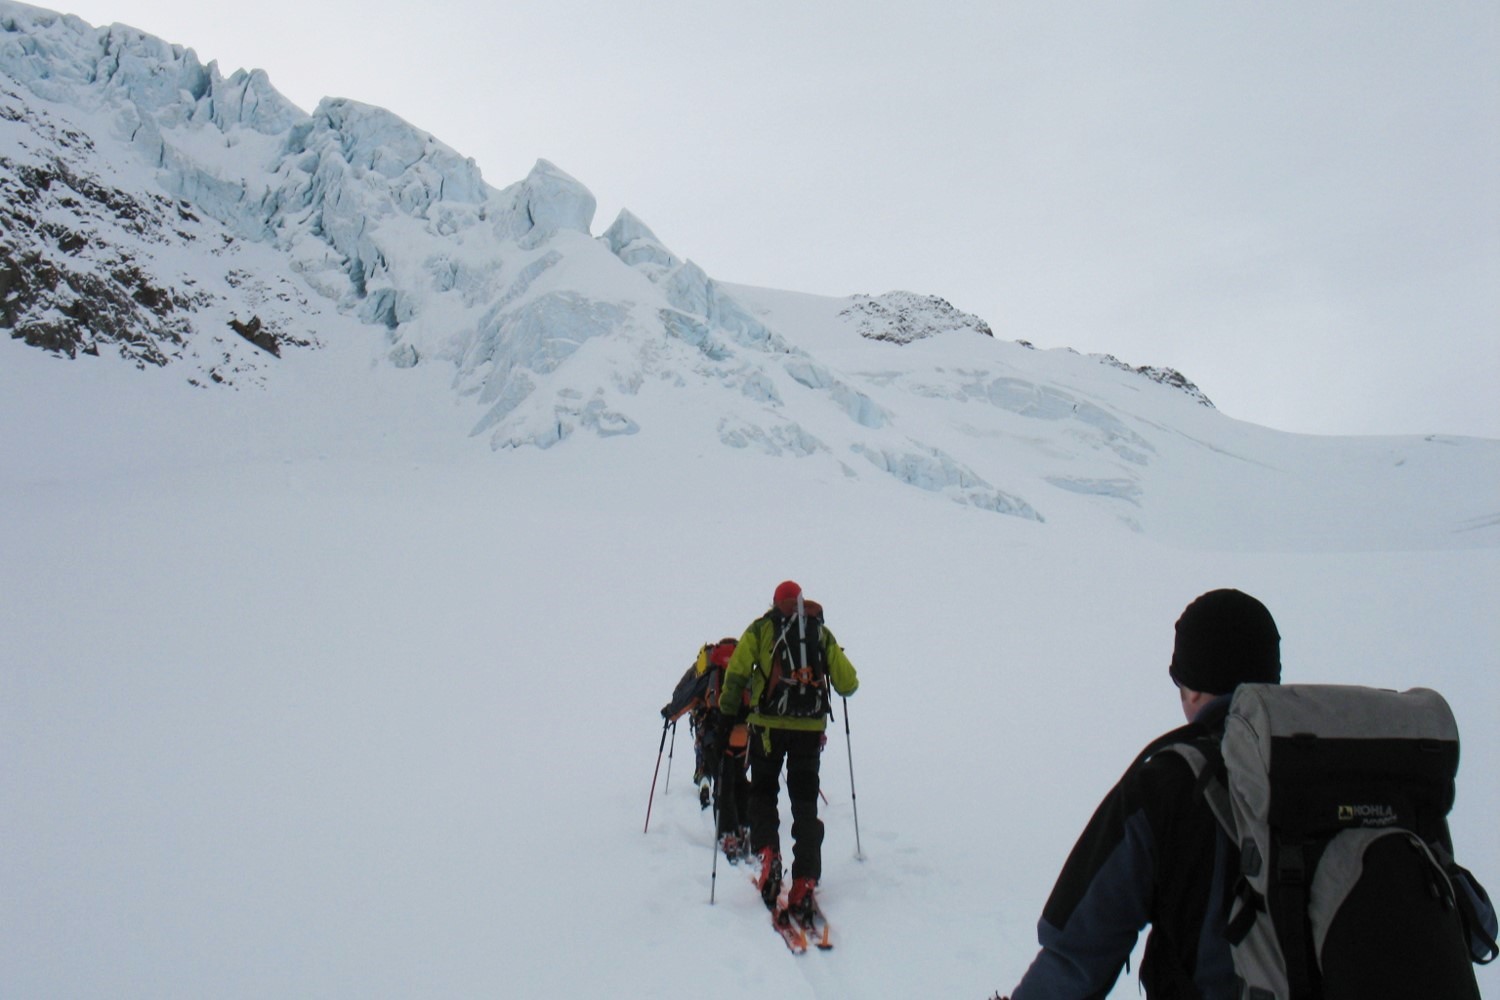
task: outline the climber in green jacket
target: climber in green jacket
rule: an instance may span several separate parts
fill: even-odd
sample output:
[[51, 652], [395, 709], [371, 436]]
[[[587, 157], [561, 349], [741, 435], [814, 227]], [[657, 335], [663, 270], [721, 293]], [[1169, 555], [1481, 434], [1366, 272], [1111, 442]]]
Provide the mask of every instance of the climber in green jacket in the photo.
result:
[[[817, 909], [814, 891], [821, 875], [822, 822], [817, 815], [820, 757], [833, 694], [848, 697], [859, 687], [856, 670], [824, 623], [820, 605], [804, 599], [800, 585], [788, 580], [776, 587], [771, 608], [746, 628], [727, 667], [720, 698], [720, 710], [729, 715], [748, 687], [751, 709], [749, 713], [751, 785], [749, 808], [752, 850], [762, 863], [757, 884], [767, 908], [788, 910], [802, 918]], [[780, 775], [784, 761], [792, 818], [792, 884], [784, 903], [781, 899], [782, 877], [778, 802]]]

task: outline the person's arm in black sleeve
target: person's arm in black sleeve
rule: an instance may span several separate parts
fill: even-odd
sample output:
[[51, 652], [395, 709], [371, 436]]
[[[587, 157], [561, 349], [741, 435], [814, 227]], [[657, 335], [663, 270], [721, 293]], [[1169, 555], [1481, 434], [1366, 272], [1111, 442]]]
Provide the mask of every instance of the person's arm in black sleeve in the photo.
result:
[[676, 685], [671, 699], [661, 710], [662, 717], [668, 721], [674, 721], [679, 718], [701, 700], [707, 688], [709, 679], [707, 674], [699, 675], [694, 666], [690, 666]]
[[[1184, 794], [1191, 794], [1191, 776], [1185, 764], [1177, 760], [1151, 761], [1148, 776], [1132, 768], [1102, 801], [1067, 859], [1037, 925], [1041, 949], [1019, 985], [1011, 993], [1012, 1000], [1067, 998], [1071, 1000], [1097, 1000], [1108, 995], [1134, 947], [1140, 931], [1149, 922], [1155, 885], [1160, 817], [1154, 814], [1162, 794], [1175, 795], [1181, 779], [1187, 783]], [[1155, 788], [1143, 794], [1142, 785], [1154, 786], [1165, 771], [1171, 778], [1171, 790]]]

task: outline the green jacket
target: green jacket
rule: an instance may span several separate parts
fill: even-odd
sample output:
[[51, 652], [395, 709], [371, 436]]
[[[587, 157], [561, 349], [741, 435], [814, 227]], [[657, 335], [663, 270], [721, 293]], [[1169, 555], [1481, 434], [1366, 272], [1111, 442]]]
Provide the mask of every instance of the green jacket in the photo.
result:
[[[772, 610], [754, 621], [745, 631], [727, 665], [719, 702], [720, 710], [732, 715], [741, 704], [741, 694], [748, 686], [752, 706], [748, 721], [752, 727], [824, 731], [828, 717], [806, 718], [790, 718], [760, 715], [756, 708], [770, 676], [772, 650], [778, 625], [778, 615]], [[825, 625], [821, 634], [824, 657], [833, 693], [848, 697], [856, 691], [859, 684], [856, 670]]]

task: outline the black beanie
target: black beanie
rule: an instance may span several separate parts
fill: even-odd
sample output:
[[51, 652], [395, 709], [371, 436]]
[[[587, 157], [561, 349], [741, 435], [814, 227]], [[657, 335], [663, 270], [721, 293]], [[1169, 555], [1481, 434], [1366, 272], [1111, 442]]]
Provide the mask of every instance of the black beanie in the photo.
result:
[[1208, 694], [1227, 694], [1241, 683], [1279, 683], [1281, 673], [1278, 632], [1271, 614], [1260, 601], [1238, 590], [1220, 589], [1203, 594], [1188, 605], [1176, 623], [1176, 635], [1169, 675], [1182, 687]]

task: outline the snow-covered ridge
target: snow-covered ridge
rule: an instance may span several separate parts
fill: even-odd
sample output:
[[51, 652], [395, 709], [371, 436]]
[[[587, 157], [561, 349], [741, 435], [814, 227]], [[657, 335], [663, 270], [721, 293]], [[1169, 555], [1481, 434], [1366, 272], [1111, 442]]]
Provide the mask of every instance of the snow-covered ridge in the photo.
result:
[[[164, 264], [136, 244], [157, 241], [185, 260], [209, 241], [217, 253], [244, 254], [248, 245], [275, 251], [278, 262], [256, 273], [299, 289], [269, 305], [321, 301], [383, 330], [392, 364], [452, 364], [457, 392], [479, 405], [473, 428], [496, 447], [551, 446], [584, 429], [606, 437], [640, 430], [632, 398], [646, 387], [712, 382], [729, 396], [705, 425], [725, 445], [768, 453], [833, 457], [847, 474], [870, 469], [971, 504], [1035, 517], [1035, 511], [932, 443], [905, 439], [885, 407], [853, 378], [808, 353], [788, 330], [760, 319], [698, 266], [667, 249], [645, 223], [624, 211], [598, 240], [590, 234], [596, 202], [585, 187], [546, 160], [503, 191], [490, 188], [472, 162], [388, 112], [347, 100], [326, 98], [309, 116], [278, 95], [261, 72], [224, 75], [186, 49], [122, 26], [94, 29], [78, 19], [8, 2], [0, 5], [0, 68], [13, 80], [6, 146], [31, 158], [5, 157], [6, 185], [40, 203], [46, 176], [115, 176], [109, 196], [84, 200], [71, 193], [48, 201], [51, 229], [31, 219], [7, 218], [6, 273], [44, 276], [10, 279], [6, 321], [26, 342], [70, 354], [95, 353], [110, 344], [139, 363], [193, 362], [198, 341], [211, 341], [217, 358], [228, 344], [245, 343], [272, 357], [284, 347], [317, 343], [292, 310], [270, 309], [264, 292], [250, 300], [228, 273], [160, 279]], [[259, 361], [253, 349], [235, 366], [197, 364], [191, 378], [230, 380]], [[202, 223], [205, 233], [157, 220], [145, 236], [127, 222], [179, 211]], [[27, 247], [43, 247], [58, 272], [76, 274], [61, 290]], [[108, 299], [113, 319], [99, 322], [85, 304]], [[580, 358], [608, 355], [609, 378]], [[810, 405], [824, 426], [815, 434], [802, 411]], [[86, 144], [58, 140], [66, 135], [91, 136]]]
[[[1181, 442], [1211, 463], [1229, 463], [1209, 487], [1283, 464], [1287, 435], [1270, 444], [1215, 413], [1205, 394], [1180, 373], [999, 340], [984, 321], [933, 295], [811, 296], [726, 284], [662, 241], [647, 223], [624, 209], [598, 237], [592, 231], [597, 202], [584, 185], [545, 159], [507, 188], [487, 185], [474, 162], [386, 110], [345, 99], [324, 99], [309, 115], [285, 100], [261, 71], [223, 73], [187, 49], [119, 25], [96, 29], [74, 17], [0, 0], [0, 323], [18, 340], [61, 355], [119, 355], [138, 365], [173, 367], [194, 384], [268, 385], [290, 353], [360, 336], [381, 364], [444, 372], [475, 436], [494, 449], [551, 448], [581, 433], [606, 439], [643, 435], [678, 454], [710, 447], [801, 463], [842, 480], [898, 483], [972, 507], [1045, 523], [1080, 512], [1146, 532], [1174, 531], [1172, 510], [1206, 501], [1183, 486]], [[1453, 523], [1489, 525], [1493, 510], [1456, 510]], [[1321, 484], [1280, 482], [1281, 495], [1313, 496]], [[1231, 501], [1250, 504], [1254, 483]]]

